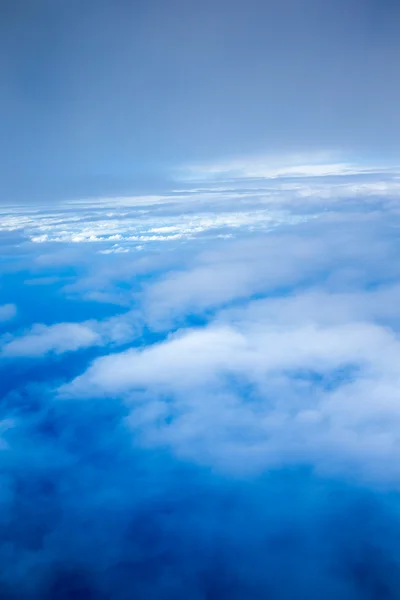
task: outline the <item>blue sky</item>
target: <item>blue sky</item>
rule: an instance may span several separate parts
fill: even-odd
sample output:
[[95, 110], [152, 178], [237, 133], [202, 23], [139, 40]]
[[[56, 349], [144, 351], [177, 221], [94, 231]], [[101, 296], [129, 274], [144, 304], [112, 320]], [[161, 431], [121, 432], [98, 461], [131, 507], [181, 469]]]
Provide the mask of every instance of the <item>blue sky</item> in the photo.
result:
[[399, 84], [397, 73], [399, 8], [393, 1], [333, 1], [159, 2], [34, 0], [1, 3], [0, 16], [2, 130], [0, 153], [4, 173], [0, 191], [0, 597], [6, 600], [321, 600], [394, 600], [399, 597], [400, 319], [399, 225], [400, 171], [397, 153]]

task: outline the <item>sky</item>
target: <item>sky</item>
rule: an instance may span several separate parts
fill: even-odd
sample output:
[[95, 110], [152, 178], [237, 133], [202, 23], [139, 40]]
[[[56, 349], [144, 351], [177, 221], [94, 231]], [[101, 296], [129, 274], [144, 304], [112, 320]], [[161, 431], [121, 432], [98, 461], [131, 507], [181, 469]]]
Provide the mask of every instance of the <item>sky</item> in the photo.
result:
[[47, 0], [2, 0], [0, 11], [2, 137], [2, 200], [25, 202], [64, 199], [80, 196], [128, 194], [144, 189], [169, 186], [172, 169], [192, 163], [258, 154], [273, 156], [303, 153], [335, 152], [357, 161], [397, 159], [399, 130], [398, 33], [400, 14], [398, 3], [392, 0], [264, 0], [172, 1], [96, 0], [77, 1]]
[[400, 596], [400, 312], [400, 208], [398, 31], [400, 8], [393, 0], [170, 1], [86, 0], [3, 0], [0, 4], [0, 162], [0, 598], [4, 600], [397, 600]]

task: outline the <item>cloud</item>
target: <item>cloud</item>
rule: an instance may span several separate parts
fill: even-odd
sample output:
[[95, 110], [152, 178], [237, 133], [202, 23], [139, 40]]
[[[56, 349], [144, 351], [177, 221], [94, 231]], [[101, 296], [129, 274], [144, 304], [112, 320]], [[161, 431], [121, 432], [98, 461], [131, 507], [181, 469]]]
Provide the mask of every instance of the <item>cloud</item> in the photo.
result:
[[377, 315], [390, 316], [385, 311], [397, 293], [393, 287], [367, 296], [346, 294], [336, 303], [343, 308], [334, 315], [335, 294], [310, 292], [290, 297], [279, 312], [279, 298], [264, 299], [222, 311], [208, 327], [182, 330], [162, 341], [97, 359], [87, 371], [56, 393], [48, 385], [30, 386], [6, 398], [3, 407], [8, 418], [1, 429], [3, 460], [0, 527], [6, 527], [0, 550], [4, 570], [0, 578], [0, 590], [5, 598], [13, 591], [23, 597], [54, 599], [68, 593], [101, 600], [105, 596], [126, 600], [126, 589], [140, 597], [174, 598], [205, 597], [225, 593], [242, 600], [268, 594], [278, 598], [292, 598], [301, 591], [307, 597], [373, 598], [376, 588], [388, 589], [389, 598], [396, 598], [399, 588], [396, 552], [399, 527], [397, 496], [384, 492], [398, 487], [397, 454], [399, 341], [391, 329], [371, 322]]
[[26, 357], [42, 357], [49, 353], [60, 354], [77, 351], [86, 348], [110, 345], [121, 345], [134, 339], [141, 331], [143, 327], [143, 320], [137, 311], [131, 310], [116, 316], [101, 320], [92, 320], [79, 323], [72, 322], [66, 323], [57, 323], [53, 325], [34, 324], [26, 332], [17, 332], [13, 334], [6, 334], [0, 341], [0, 356], [11, 358]]
[[[164, 211], [156, 215], [150, 197], [145, 209], [141, 208], [140, 198], [131, 198], [127, 209], [122, 200], [112, 199], [92, 209], [86, 208], [79, 217], [71, 218], [69, 206], [58, 212], [57, 217], [50, 211], [43, 208], [38, 220], [36, 214], [18, 215], [8, 214], [0, 228], [6, 231], [23, 228], [25, 234], [35, 244], [55, 243], [60, 244], [96, 244], [103, 253], [128, 251], [137, 249], [138, 245], [190, 240], [197, 237], [214, 236], [222, 232], [238, 232], [249, 229], [267, 230], [290, 220], [290, 215], [285, 212], [267, 210], [266, 206], [251, 210], [240, 204], [240, 198], [236, 198], [234, 193], [229, 194], [235, 204], [229, 209], [226, 205], [224, 211], [216, 211], [206, 194], [198, 193], [197, 210], [190, 211], [186, 214], [177, 214], [178, 208], [186, 210], [186, 203], [194, 200], [190, 193], [172, 198], [166, 194], [160, 203]], [[169, 206], [172, 199], [178, 206]], [[227, 200], [223, 195], [219, 194], [221, 200]], [[114, 213], [108, 213], [112, 206]]]
[[97, 359], [87, 372], [59, 391], [66, 396], [110, 397], [123, 396], [132, 408], [130, 423], [143, 437], [145, 444], [168, 444], [180, 455], [230, 471], [256, 471], [293, 462], [311, 461], [319, 468], [329, 469], [337, 463], [346, 469], [350, 465], [365, 477], [397, 476], [397, 467], [384, 467], [390, 456], [400, 451], [396, 434], [400, 413], [395, 404], [400, 345], [396, 337], [384, 328], [357, 320], [328, 326], [319, 326], [313, 323], [291, 325], [265, 324], [259, 317], [253, 322], [235, 326], [211, 325], [203, 329], [183, 331], [164, 342], [141, 350], [132, 350]]
[[[291, 599], [297, 597], [356, 600], [378, 596], [398, 598], [399, 454], [398, 368], [400, 357], [398, 207], [394, 180], [381, 176], [326, 177], [268, 183], [248, 179], [177, 194], [181, 198], [125, 199], [111, 208], [112, 200], [65, 205], [58, 210], [36, 210], [23, 225], [26, 236], [48, 235], [49, 241], [39, 244], [20, 237], [10, 253], [4, 287], [20, 308], [19, 329], [2, 337], [0, 440], [1, 478], [0, 509], [0, 595], [6, 599], [54, 600], [67, 595], [98, 600], [135, 598], [177, 599], [227, 597], [242, 600], [264, 597]], [[122, 236], [117, 242], [51, 242], [60, 235], [84, 237], [88, 231]], [[138, 228], [145, 236], [189, 235], [183, 240], [144, 241], [141, 252], [133, 251]], [[114, 247], [131, 251], [106, 253]]]
[[17, 307], [13, 304], [6, 304], [4, 305], [0, 305], [0, 322], [8, 321], [12, 319], [16, 316], [17, 312]]
[[236, 158], [223, 162], [216, 162], [208, 164], [190, 165], [183, 168], [181, 174], [184, 180], [191, 181], [207, 180], [211, 181], [229, 179], [233, 180], [248, 179], [291, 179], [341, 177], [373, 175], [377, 177], [384, 177], [397, 172], [397, 168], [391, 169], [387, 166], [383, 168], [375, 165], [366, 166], [347, 162], [339, 162], [333, 155], [325, 154], [300, 155], [295, 156], [287, 155], [280, 156], [273, 155]]
[[44, 388], [14, 397], [14, 410], [20, 405], [20, 417], [2, 433], [9, 448], [2, 472], [0, 525], [3, 531], [0, 547], [3, 570], [0, 577], [0, 590], [4, 598], [56, 599], [71, 596], [101, 600], [106, 597], [124, 600], [133, 593], [139, 598], [184, 599], [189, 597], [208, 598], [223, 593], [241, 600], [268, 594], [274, 598], [292, 598], [301, 591], [306, 597], [334, 599], [339, 595], [352, 599], [374, 597], [375, 589], [387, 589], [389, 598], [395, 598], [399, 589], [397, 562], [394, 558], [399, 529], [397, 503], [388, 495], [367, 490], [332, 479], [324, 479], [301, 469], [271, 472], [263, 476], [242, 479], [228, 478], [173, 458], [165, 451], [145, 450], [137, 445], [134, 434], [124, 426], [124, 411], [120, 404], [109, 401], [56, 401]]
[[396, 600], [400, 598], [399, 420], [399, 167], [398, 8], [392, 0], [253, 0], [113, 2], [32, 2], [0, 2], [2, 73], [2, 203], [23, 199], [23, 206], [0, 208], [1, 294], [3, 304], [16, 302], [19, 316], [1, 339], [0, 384], [0, 595], [3, 600], [261, 600]]
[[258, 233], [191, 248], [160, 268], [156, 261], [140, 263], [146, 273], [135, 295], [135, 318], [157, 336], [129, 349], [96, 359], [84, 373], [59, 389], [61, 397], [110, 398], [127, 406], [130, 427], [145, 448], [169, 448], [177, 457], [232, 474], [261, 473], [267, 469], [306, 463], [325, 473], [351, 474], [360, 481], [379, 481], [398, 486], [397, 465], [388, 466], [389, 456], [398, 454], [396, 397], [400, 323], [396, 309], [399, 294], [397, 262], [398, 242], [395, 228], [390, 228], [385, 214], [359, 206], [358, 212], [337, 211], [262, 236]]
[[4, 357], [39, 357], [51, 352], [57, 354], [65, 352], [73, 351], [99, 344], [101, 340], [100, 336], [91, 328], [84, 324], [72, 323], [60, 323], [55, 325], [49, 326], [37, 324], [32, 327], [31, 330], [24, 335], [7, 340], [7, 337], [1, 349], [1, 355]]
[[40, 251], [55, 244], [73, 255], [72, 246], [84, 246], [87, 251], [109, 254], [148, 249], [160, 249], [164, 246], [176, 247], [198, 240], [213, 240], [223, 236], [241, 236], [250, 231], [266, 232], [317, 217], [328, 209], [338, 211], [354, 206], [359, 210], [361, 202], [367, 211], [375, 208], [390, 213], [395, 212], [400, 190], [398, 167], [366, 166], [361, 163], [352, 165], [331, 162], [296, 165], [293, 158], [285, 156], [280, 164], [278, 157], [265, 158], [255, 157], [225, 165], [217, 163], [193, 170], [197, 183], [191, 180], [191, 186], [181, 190], [183, 181], [177, 181], [175, 190], [157, 196], [145, 195], [65, 202], [55, 211], [48, 206], [3, 209], [0, 230], [5, 236], [14, 233], [42, 247]]
[[[284, 290], [290, 291], [296, 288], [318, 285], [332, 291], [354, 291], [371, 281], [391, 281], [398, 273], [393, 261], [397, 251], [397, 244], [392, 231], [387, 231], [387, 237], [372, 232], [370, 227], [386, 227], [385, 222], [368, 214], [342, 215], [338, 211], [293, 227], [278, 229], [263, 236], [254, 234], [237, 239], [229, 239], [206, 249], [201, 248], [191, 256], [190, 261], [171, 269], [143, 286], [140, 296], [144, 314], [153, 327], [163, 328], [174, 322], [181, 322], [192, 315], [208, 315], [223, 306], [236, 302], [246, 302], [250, 297], [272, 295], [285, 296]], [[375, 252], [370, 252], [372, 244]]]

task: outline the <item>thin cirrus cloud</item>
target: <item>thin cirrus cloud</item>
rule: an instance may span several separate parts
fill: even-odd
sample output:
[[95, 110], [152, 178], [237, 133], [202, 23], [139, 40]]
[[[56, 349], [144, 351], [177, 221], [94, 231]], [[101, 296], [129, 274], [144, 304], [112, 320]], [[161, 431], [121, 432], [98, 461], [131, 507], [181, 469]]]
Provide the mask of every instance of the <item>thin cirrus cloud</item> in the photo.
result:
[[187, 165], [178, 172], [182, 178], [190, 181], [195, 180], [216, 180], [224, 178], [239, 179], [299, 179], [321, 177], [340, 177], [373, 175], [378, 176], [397, 172], [396, 164], [388, 165], [360, 164], [348, 162], [339, 162], [334, 155], [324, 154], [320, 155], [316, 154], [304, 155], [293, 156], [289, 155], [277, 156], [258, 156], [237, 158], [226, 161], [217, 161], [210, 163]]

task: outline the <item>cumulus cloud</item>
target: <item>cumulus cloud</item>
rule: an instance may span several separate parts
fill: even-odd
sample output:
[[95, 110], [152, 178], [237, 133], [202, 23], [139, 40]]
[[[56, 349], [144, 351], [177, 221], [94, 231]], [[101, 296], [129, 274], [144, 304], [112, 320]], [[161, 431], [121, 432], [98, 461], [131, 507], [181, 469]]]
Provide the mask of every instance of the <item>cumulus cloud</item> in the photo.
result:
[[86, 373], [60, 390], [62, 395], [124, 397], [132, 407], [130, 424], [141, 432], [146, 444], [170, 444], [177, 452], [197, 461], [217, 464], [223, 469], [256, 471], [290, 462], [312, 461], [317, 467], [328, 467], [338, 461], [375, 476], [398, 473], [396, 466], [383, 468], [390, 456], [400, 452], [397, 431], [400, 415], [397, 405], [397, 374], [400, 357], [400, 344], [395, 335], [384, 328], [369, 323], [353, 321], [321, 327], [312, 322], [281, 325], [258, 320], [233, 326], [211, 325], [204, 329], [183, 331], [164, 342], [141, 350], [131, 350], [96, 360]]

